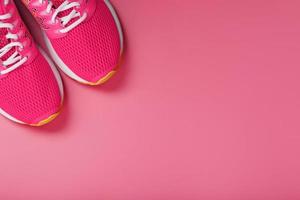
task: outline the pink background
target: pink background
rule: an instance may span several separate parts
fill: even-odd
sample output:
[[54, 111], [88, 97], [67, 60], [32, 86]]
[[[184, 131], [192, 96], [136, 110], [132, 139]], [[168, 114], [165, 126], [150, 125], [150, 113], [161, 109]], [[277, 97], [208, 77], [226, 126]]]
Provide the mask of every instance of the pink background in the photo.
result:
[[0, 200], [149, 200], [161, 199], [184, 200], [236, 200], [246, 199], [257, 200], [287, 200], [300, 199], [300, 125], [299, 121], [300, 109], [300, 23], [299, 0], [253, 0], [249, 1], [231, 0], [226, 1], [220, 0], [113, 0], [125, 26], [127, 41], [127, 47], [123, 65], [118, 74], [108, 83], [101, 87], [95, 88], [79, 85], [64, 76], [67, 96], [62, 115], [53, 123], [43, 128], [29, 128], [14, 124], [0, 117]]

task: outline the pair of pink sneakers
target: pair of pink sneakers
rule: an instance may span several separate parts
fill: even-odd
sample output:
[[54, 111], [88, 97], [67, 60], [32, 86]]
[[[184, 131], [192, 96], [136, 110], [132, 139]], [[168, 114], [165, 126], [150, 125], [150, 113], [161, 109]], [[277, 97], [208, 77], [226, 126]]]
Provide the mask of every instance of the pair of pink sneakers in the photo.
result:
[[52, 61], [66, 74], [73, 79], [81, 83], [91, 85], [99, 85], [109, 79], [115, 72], [123, 50], [123, 39], [121, 26], [116, 13], [109, 0], [4, 0], [0, 0], [0, 114], [15, 122], [36, 126], [40, 126], [49, 123], [58, 115], [64, 99], [63, 84], [58, 71]]

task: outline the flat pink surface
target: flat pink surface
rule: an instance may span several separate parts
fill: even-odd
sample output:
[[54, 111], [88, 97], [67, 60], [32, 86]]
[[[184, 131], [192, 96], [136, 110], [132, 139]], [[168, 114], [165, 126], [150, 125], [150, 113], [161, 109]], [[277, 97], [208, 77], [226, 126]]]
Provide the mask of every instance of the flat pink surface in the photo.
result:
[[102, 87], [95, 88], [79, 85], [64, 76], [67, 96], [62, 115], [53, 123], [43, 128], [28, 128], [11, 123], [0, 117], [0, 200], [163, 200], [200, 200], [251, 200], [295, 200], [300, 198], [300, 58], [300, 2], [295, 0], [255, 0], [251, 1], [229, 0], [186, 0], [113, 0], [125, 26], [127, 41], [127, 47], [123, 65], [116, 77]]

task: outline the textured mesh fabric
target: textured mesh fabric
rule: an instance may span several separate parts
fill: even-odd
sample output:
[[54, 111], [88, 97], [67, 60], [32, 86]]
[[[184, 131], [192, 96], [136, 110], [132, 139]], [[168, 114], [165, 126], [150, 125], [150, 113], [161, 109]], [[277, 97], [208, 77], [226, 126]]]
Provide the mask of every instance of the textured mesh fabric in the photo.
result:
[[88, 81], [95, 82], [115, 68], [118, 63], [120, 55], [120, 42], [119, 33], [115, 23], [114, 19], [104, 1], [97, 1], [97, 7], [95, 13], [89, 20], [84, 22], [74, 29], [70, 31], [66, 37], [51, 40], [52, 45], [67, 66], [75, 73], [82, 78]]
[[0, 77], [0, 108], [15, 118], [21, 121], [29, 124], [38, 122], [57, 112], [60, 107], [61, 99], [57, 82], [52, 71], [44, 57], [39, 53], [33, 62], [27, 65], [24, 65], [4, 77]]

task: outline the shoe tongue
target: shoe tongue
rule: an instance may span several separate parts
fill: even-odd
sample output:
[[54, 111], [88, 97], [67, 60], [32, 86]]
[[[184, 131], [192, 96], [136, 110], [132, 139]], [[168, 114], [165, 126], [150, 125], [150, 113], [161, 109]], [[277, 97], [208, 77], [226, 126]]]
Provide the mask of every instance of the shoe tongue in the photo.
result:
[[59, 7], [65, 0], [52, 0], [52, 2], [55, 8]]
[[7, 30], [3, 28], [0, 28], [0, 49], [7, 45], [9, 42], [6, 37], [7, 33]]
[[[67, 16], [72, 12], [73, 8], [70, 8], [70, 9], [63, 11], [58, 14], [58, 17], [61, 18]], [[54, 8], [58, 8], [61, 4], [65, 2], [67, 0], [51, 0], [53, 4]], [[76, 19], [72, 19], [67, 25], [72, 24], [75, 20], [76, 22]], [[69, 0], [69, 2], [73, 2], [76, 0]]]
[[0, 15], [6, 14], [6, 8], [5, 10], [4, 0], [0, 0]]
[[[7, 30], [2, 28], [0, 30], [0, 49], [4, 47], [11, 42], [11, 41], [6, 38], [7, 32]], [[16, 48], [14, 47], [1, 58], [0, 59], [2, 61], [6, 61], [16, 50]]]
[[[6, 38], [6, 36], [8, 32], [6, 28], [0, 28], [0, 49], [1, 49], [11, 42], [11, 41]], [[1, 61], [5, 61], [15, 52], [16, 48], [13, 48], [1, 58], [0, 59]], [[3, 0], [0, 0], [0, 15], [8, 14], [7, 13], [5, 9], [4, 2]]]
[[[66, 1], [67, 0], [49, 0], [54, 4], [52, 5], [56, 8], [60, 6], [60, 5]], [[78, 2], [78, 0], [68, 0], [69, 3], [74, 2]]]

